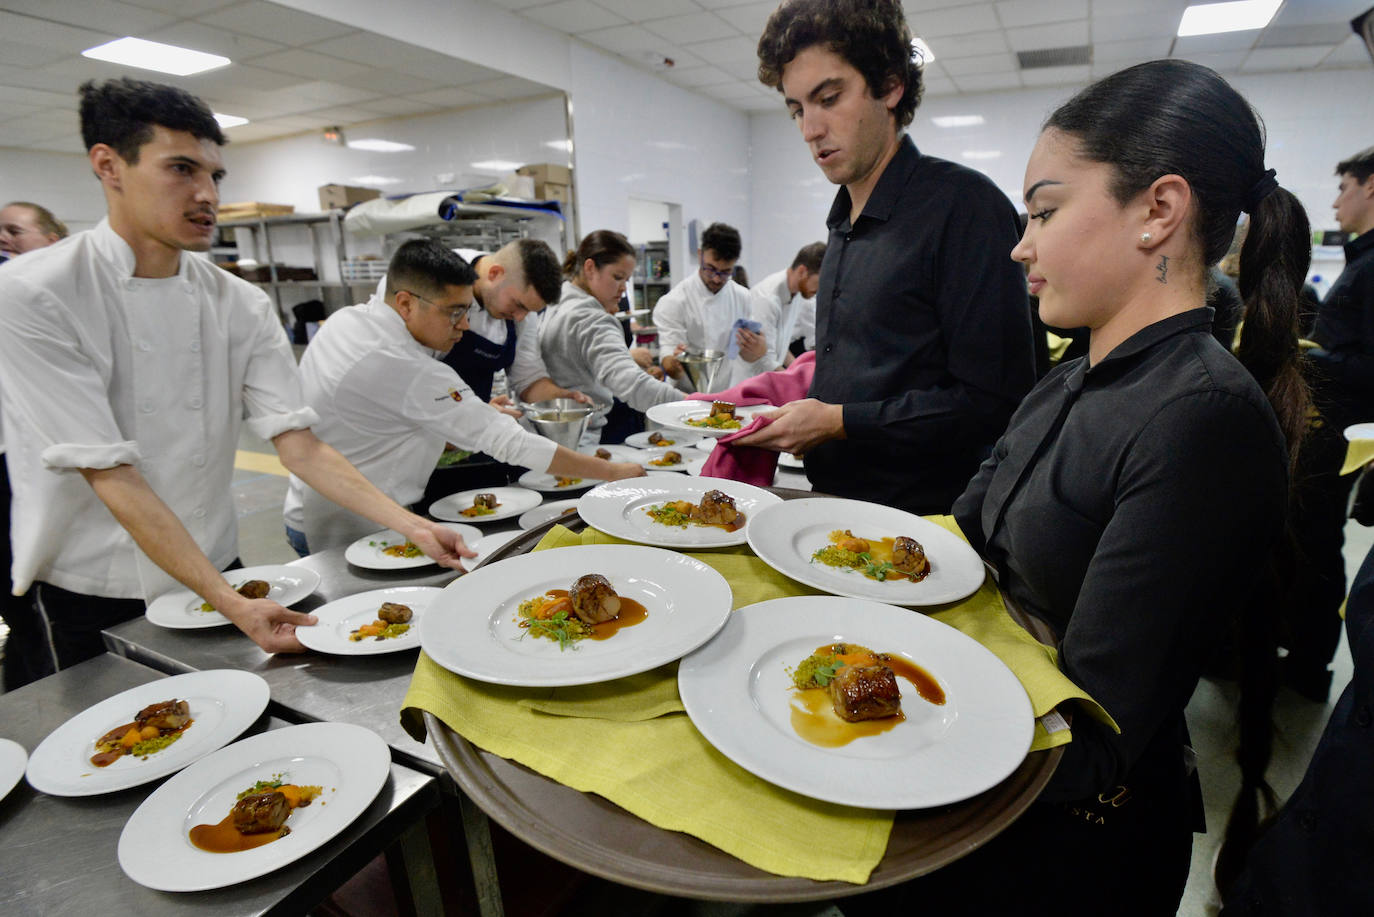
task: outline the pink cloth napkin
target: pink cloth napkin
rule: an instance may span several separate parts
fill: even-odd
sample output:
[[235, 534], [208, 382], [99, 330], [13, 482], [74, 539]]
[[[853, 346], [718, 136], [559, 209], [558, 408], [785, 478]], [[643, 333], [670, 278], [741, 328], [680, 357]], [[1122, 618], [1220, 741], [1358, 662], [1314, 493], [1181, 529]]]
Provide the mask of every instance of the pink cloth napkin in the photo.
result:
[[[785, 370], [764, 373], [750, 378], [725, 391], [712, 394], [694, 394], [688, 397], [696, 400], [727, 401], [740, 405], [766, 404], [780, 406], [805, 397], [815, 371], [815, 353], [809, 351], [799, 357]], [[727, 478], [763, 487], [772, 485], [778, 459], [778, 452], [751, 446], [732, 445], [736, 441], [772, 423], [769, 418], [757, 417], [742, 429], [720, 439], [702, 469], [701, 476]]]

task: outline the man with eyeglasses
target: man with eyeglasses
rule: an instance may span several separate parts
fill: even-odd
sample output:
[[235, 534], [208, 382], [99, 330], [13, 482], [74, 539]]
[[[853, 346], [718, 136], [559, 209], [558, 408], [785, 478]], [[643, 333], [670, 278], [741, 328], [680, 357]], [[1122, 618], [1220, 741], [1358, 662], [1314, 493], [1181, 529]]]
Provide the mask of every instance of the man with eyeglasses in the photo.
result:
[[[337, 312], [326, 321], [305, 350], [300, 367], [306, 401], [320, 416], [315, 433], [349, 459], [375, 486], [402, 505], [418, 502], [447, 441], [467, 450], [485, 452], [503, 462], [569, 476], [614, 480], [644, 474], [638, 463], [616, 463], [577, 453], [521, 428], [515, 419], [487, 403], [450, 367], [433, 356], [450, 350], [465, 336], [474, 299], [475, 271], [461, 257], [433, 240], [416, 240], [402, 244], [389, 263], [384, 296]], [[292, 475], [283, 511], [288, 540], [300, 555], [344, 545], [377, 530], [375, 524], [341, 507]]]
[[653, 320], [658, 330], [662, 367], [680, 386], [691, 391], [679, 358], [681, 353], [714, 350], [726, 353], [734, 335], [741, 356], [726, 360], [716, 375], [712, 391], [722, 391], [766, 369], [753, 363], [766, 353], [762, 336], [734, 327], [737, 320], [750, 318], [751, 294], [731, 278], [743, 246], [739, 232], [729, 225], [717, 222], [708, 226], [701, 235], [699, 269], [674, 287], [658, 301], [654, 308]]
[[37, 249], [54, 244], [68, 235], [67, 227], [47, 209], [37, 204], [23, 201], [14, 201], [0, 208], [0, 261]]

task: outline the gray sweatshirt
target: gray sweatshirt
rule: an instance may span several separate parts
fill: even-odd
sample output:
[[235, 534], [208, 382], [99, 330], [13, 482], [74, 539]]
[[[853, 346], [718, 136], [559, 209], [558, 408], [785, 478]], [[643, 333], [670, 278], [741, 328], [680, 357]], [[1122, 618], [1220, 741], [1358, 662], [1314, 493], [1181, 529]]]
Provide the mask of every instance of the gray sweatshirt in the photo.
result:
[[643, 370], [628, 353], [620, 320], [607, 313], [595, 298], [570, 282], [564, 282], [560, 303], [540, 316], [539, 337], [541, 354], [550, 376], [558, 385], [586, 393], [599, 402], [609, 404], [613, 395], [640, 413], [657, 404], [679, 400], [684, 396], [675, 386], [655, 379]]

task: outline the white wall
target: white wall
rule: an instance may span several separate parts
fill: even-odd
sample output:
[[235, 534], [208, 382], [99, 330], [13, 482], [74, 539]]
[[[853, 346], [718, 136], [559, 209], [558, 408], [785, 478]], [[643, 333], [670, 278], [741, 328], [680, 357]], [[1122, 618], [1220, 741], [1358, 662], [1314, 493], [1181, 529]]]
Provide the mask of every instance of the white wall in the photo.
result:
[[49, 209], [74, 232], [90, 228], [105, 215], [104, 199], [99, 184], [92, 174], [86, 157], [75, 154], [7, 148], [0, 147], [0, 206], [12, 200], [22, 200], [36, 203]]
[[[1335, 228], [1330, 205], [1335, 193], [1334, 163], [1374, 143], [1374, 73], [1367, 69], [1241, 76], [1230, 79], [1256, 108], [1268, 127], [1268, 165], [1276, 169], [1279, 181], [1301, 199], [1315, 228]], [[1020, 208], [1023, 169], [1045, 117], [1076, 90], [1069, 88], [928, 97], [918, 110], [910, 132], [922, 152], [963, 163], [986, 173]], [[776, 270], [790, 263], [800, 245], [826, 237], [824, 221], [835, 192], [812, 161], [796, 128], [780, 107], [778, 114], [753, 114], [749, 128], [752, 154], [751, 209], [760, 271]], [[977, 127], [946, 129], [934, 127], [932, 116], [982, 114], [986, 123]], [[998, 158], [973, 160], [965, 152], [1000, 152]]]

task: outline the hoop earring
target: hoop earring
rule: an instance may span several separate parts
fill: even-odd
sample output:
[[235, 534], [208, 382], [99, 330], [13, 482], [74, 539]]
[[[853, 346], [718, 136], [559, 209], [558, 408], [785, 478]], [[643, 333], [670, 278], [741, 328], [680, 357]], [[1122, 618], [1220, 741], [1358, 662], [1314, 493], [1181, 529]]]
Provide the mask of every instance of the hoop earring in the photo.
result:
[[1152, 239], [1151, 233], [1146, 232], [1141, 234], [1140, 240], [1141, 244], [1149, 244]]

